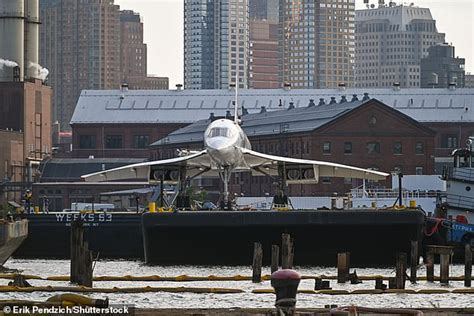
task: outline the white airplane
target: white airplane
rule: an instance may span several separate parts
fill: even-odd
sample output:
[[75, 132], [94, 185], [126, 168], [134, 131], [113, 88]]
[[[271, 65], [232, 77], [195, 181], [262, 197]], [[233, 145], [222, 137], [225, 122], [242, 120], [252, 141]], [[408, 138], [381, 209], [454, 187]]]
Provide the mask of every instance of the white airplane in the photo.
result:
[[234, 114], [234, 120], [224, 119], [218, 119], [210, 123], [205, 132], [204, 137], [205, 150], [199, 151], [186, 151], [180, 152], [183, 156], [175, 158], [135, 164], [82, 176], [85, 181], [96, 182], [141, 179], [147, 179], [151, 183], [167, 181], [173, 181], [180, 184], [180, 193], [184, 192], [186, 182], [198, 176], [205, 174], [212, 176], [219, 175], [223, 182], [223, 201], [226, 208], [230, 209], [228, 183], [233, 172], [252, 172], [252, 175], [279, 176], [283, 189], [288, 184], [305, 184], [318, 183], [320, 177], [339, 177], [372, 180], [384, 180], [389, 174], [377, 171], [328, 162], [283, 157], [265, 154], [251, 150], [251, 145], [246, 135], [239, 124], [237, 104]]

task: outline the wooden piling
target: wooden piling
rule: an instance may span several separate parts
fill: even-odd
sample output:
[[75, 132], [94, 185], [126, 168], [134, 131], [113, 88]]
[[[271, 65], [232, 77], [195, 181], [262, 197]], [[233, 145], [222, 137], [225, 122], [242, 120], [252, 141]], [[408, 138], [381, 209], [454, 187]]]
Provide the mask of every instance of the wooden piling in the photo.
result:
[[434, 253], [432, 252], [427, 252], [426, 255], [426, 273], [427, 281], [430, 282], [434, 282]]
[[383, 282], [383, 277], [377, 277], [375, 280], [375, 289], [380, 290], [384, 290], [386, 289], [386, 285]]
[[78, 221], [71, 221], [70, 248], [70, 260], [71, 258], [70, 267], [70, 282], [74, 283], [78, 283], [79, 267], [79, 247], [80, 241], [83, 237], [83, 231], [82, 222]]
[[254, 245], [253, 263], [252, 266], [253, 271], [252, 278], [252, 282], [255, 283], [260, 283], [261, 281], [262, 262], [263, 254], [262, 246], [260, 242], [255, 242]]
[[87, 241], [83, 243], [82, 252], [82, 256], [81, 273], [81, 277], [78, 283], [80, 285], [88, 287], [92, 287], [93, 281], [93, 261], [92, 252], [90, 251], [89, 250]]
[[349, 275], [350, 263], [350, 254], [349, 252], [345, 252], [343, 253], [338, 253], [337, 264], [337, 282], [340, 283], [345, 283], [348, 279]]
[[406, 275], [407, 258], [407, 254], [405, 253], [399, 253], [397, 254], [396, 267], [396, 283], [395, 285], [397, 289], [405, 289]]
[[278, 270], [279, 266], [279, 246], [277, 245], [272, 245], [271, 264], [271, 273], [272, 273]]
[[410, 280], [412, 284], [416, 283], [417, 277], [417, 269], [419, 260], [419, 256], [418, 251], [419, 250], [418, 245], [418, 241], [414, 240], [416, 241], [411, 241], [411, 248], [410, 267]]
[[291, 235], [283, 233], [282, 236], [282, 268], [285, 269], [291, 269], [293, 266], [293, 255], [294, 257], [293, 248], [293, 243], [291, 239]]
[[71, 224], [71, 230], [70, 239], [71, 247], [70, 251], [71, 255], [70, 272], [70, 280], [72, 283], [76, 283], [83, 286], [92, 287], [92, 273], [93, 275], [92, 266], [92, 254], [88, 247], [88, 243], [84, 241], [84, 229], [83, 225], [81, 221], [72, 221]]
[[323, 280], [319, 277], [315, 277], [315, 283], [314, 290], [321, 290], [323, 288], [322, 285]]
[[450, 258], [450, 254], [448, 253], [443, 253], [441, 254], [440, 255], [440, 283], [445, 285], [449, 284], [449, 272]]
[[471, 287], [472, 269], [472, 251], [470, 243], [465, 244], [465, 267], [464, 282], [464, 286], [467, 287]]
[[388, 284], [389, 282], [389, 289], [395, 289], [397, 288], [396, 283], [396, 278], [394, 277], [389, 277]]

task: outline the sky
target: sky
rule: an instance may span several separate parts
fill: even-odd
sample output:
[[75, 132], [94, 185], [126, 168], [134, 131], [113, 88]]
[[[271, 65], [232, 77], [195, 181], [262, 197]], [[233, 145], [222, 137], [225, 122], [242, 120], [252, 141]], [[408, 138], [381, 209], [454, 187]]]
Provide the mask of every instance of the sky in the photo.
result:
[[[148, 74], [169, 77], [171, 90], [179, 83], [183, 84], [183, 11], [184, 0], [115, 0], [115, 3], [120, 5], [122, 9], [129, 9], [140, 13], [143, 19], [145, 31], [144, 38], [145, 42], [148, 46]], [[466, 71], [474, 74], [474, 0], [412, 0], [403, 3], [408, 4], [413, 3], [417, 6], [430, 8], [433, 16], [437, 21], [438, 31], [446, 34], [446, 41], [453, 44], [456, 49], [456, 55], [466, 59]], [[362, 0], [356, 0], [356, 8], [360, 9], [365, 8]], [[377, 0], [370, 0], [370, 3], [377, 3]], [[402, 1], [395, 0], [398, 4]]]

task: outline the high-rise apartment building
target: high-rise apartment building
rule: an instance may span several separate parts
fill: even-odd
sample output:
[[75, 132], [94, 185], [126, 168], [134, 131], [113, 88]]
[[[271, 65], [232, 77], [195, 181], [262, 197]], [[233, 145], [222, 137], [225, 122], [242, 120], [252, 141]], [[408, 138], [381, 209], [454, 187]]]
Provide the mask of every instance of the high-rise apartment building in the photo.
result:
[[439, 43], [444, 43], [445, 35], [437, 31], [436, 22], [433, 18], [429, 9], [402, 5], [395, 5], [392, 1], [390, 6], [381, 5], [377, 8], [356, 11], [356, 81], [358, 87], [390, 87], [395, 84], [401, 87], [420, 87], [420, 69], [421, 59], [428, 55], [428, 48]]
[[40, 36], [40, 63], [50, 69], [49, 83], [53, 88], [53, 121], [59, 121], [62, 130], [69, 130], [69, 123], [81, 91], [85, 89], [117, 89], [121, 83], [128, 83], [131, 89], [168, 89], [168, 79], [160, 77], [147, 77], [147, 48], [143, 41], [143, 24], [138, 14], [132, 11], [120, 11], [120, 7], [111, 0], [40, 0], [41, 17]]
[[121, 82], [128, 83], [129, 87], [133, 89], [139, 87], [147, 73], [147, 46], [143, 40], [143, 24], [139, 14], [129, 10], [120, 11], [120, 25], [121, 47], [120, 51], [121, 73]]
[[351, 87], [354, 83], [354, 55], [355, 51], [354, 32], [355, 0], [280, 0], [279, 13], [280, 34], [279, 43], [279, 52], [280, 66], [279, 77], [281, 82], [291, 84], [292, 88], [325, 88], [336, 87], [341, 84]]
[[278, 61], [278, 25], [267, 20], [250, 20], [250, 48], [249, 71], [249, 88], [260, 89], [273, 89], [281, 87], [278, 77], [279, 64]]
[[119, 6], [113, 4], [113, 0], [108, 1], [92, 0], [41, 0], [40, 7], [42, 22], [40, 29], [40, 63], [50, 70], [49, 82], [53, 89], [53, 121], [59, 121], [63, 129], [67, 129], [78, 98], [82, 89], [106, 89], [117, 88], [120, 83], [120, 34], [117, 27], [120, 23]]
[[218, 0], [214, 1], [204, 0], [184, 0], [184, 80], [186, 89], [226, 89], [238, 78], [240, 88], [248, 88], [249, 33], [249, 0]]
[[279, 0], [249, 0], [249, 12], [250, 20], [265, 20], [271, 23], [278, 23], [279, 7]]
[[262, 89], [269, 89], [281, 87], [278, 77], [279, 64], [278, 61], [278, 14], [279, 0], [249, 0], [250, 31], [250, 46], [249, 69], [249, 88]]
[[436, 87], [441, 88], [447, 88], [454, 84], [457, 87], [465, 87], [465, 59], [463, 58], [456, 57], [455, 52], [455, 47], [445, 43], [432, 46], [428, 49], [428, 56], [421, 60], [421, 88], [432, 88]]

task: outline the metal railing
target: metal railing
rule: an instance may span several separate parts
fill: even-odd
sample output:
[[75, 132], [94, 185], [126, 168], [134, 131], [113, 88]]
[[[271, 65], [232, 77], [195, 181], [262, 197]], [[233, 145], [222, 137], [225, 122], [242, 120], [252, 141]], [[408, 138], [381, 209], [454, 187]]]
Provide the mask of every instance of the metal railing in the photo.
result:
[[[393, 190], [391, 189], [365, 189], [358, 187], [359, 188], [352, 189], [349, 194], [349, 198], [372, 198], [376, 199], [391, 198], [397, 198], [399, 193], [398, 189]], [[437, 191], [414, 190], [416, 191], [402, 190], [402, 199], [411, 199], [429, 197], [437, 197]]]
[[443, 180], [457, 180], [470, 181], [474, 182], [474, 168], [461, 168], [445, 167], [443, 170]]
[[474, 210], [474, 197], [469, 197], [458, 195], [448, 194], [444, 194], [446, 195], [443, 195], [445, 202], [446, 206], [450, 207], [463, 209], [470, 210]]

